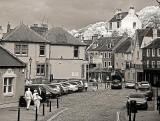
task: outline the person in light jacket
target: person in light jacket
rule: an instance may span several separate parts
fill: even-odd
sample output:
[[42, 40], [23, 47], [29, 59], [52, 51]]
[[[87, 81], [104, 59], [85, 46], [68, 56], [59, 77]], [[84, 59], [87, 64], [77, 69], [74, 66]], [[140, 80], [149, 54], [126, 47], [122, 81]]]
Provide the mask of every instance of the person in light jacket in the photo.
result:
[[40, 100], [42, 100], [42, 99], [39, 95], [37, 91], [38, 90], [34, 90], [33, 99], [35, 108], [35, 110], [37, 106], [37, 110], [39, 113], [40, 104]]
[[30, 88], [28, 88], [28, 89], [25, 93], [25, 98], [27, 105], [27, 110], [29, 110], [30, 104], [33, 97], [32, 92], [31, 93]]

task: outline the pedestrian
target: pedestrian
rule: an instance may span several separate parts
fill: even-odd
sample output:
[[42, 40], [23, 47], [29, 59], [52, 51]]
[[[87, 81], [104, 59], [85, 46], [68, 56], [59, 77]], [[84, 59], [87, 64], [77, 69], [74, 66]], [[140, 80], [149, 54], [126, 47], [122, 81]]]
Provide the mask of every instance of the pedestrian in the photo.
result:
[[30, 88], [28, 88], [28, 89], [25, 93], [25, 98], [27, 106], [26, 109], [29, 110], [30, 104], [33, 97], [32, 92], [31, 93]]
[[39, 95], [37, 91], [38, 90], [34, 90], [33, 99], [35, 108], [35, 110], [37, 106], [37, 110], [39, 113], [40, 104], [40, 100], [42, 100], [42, 99]]
[[86, 80], [84, 84], [85, 91], [87, 91], [88, 87], [88, 84]]

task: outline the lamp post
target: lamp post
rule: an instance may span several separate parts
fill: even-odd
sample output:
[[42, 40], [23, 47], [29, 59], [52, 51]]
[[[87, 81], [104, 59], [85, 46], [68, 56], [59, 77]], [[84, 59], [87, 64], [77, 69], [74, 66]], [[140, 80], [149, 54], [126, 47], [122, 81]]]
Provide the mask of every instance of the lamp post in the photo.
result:
[[30, 81], [31, 79], [31, 68], [32, 58], [30, 56], [29, 61], [30, 66], [29, 64], [30, 67], [29, 78]]

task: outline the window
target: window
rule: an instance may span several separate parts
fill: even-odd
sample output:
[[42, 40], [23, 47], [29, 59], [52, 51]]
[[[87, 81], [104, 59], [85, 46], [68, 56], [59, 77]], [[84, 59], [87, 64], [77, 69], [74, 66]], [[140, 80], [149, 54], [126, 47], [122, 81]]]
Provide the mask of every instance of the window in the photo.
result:
[[107, 65], [107, 62], [104, 62], [104, 66], [106, 69]]
[[152, 68], [155, 68], [155, 61], [152, 61]]
[[74, 57], [76, 57], [77, 59], [78, 55], [78, 46], [74, 46]]
[[110, 30], [112, 30], [112, 22], [110, 22], [109, 27]]
[[149, 60], [147, 60], [147, 68], [149, 68]]
[[112, 53], [108, 52], [108, 57], [111, 58], [111, 54]]
[[44, 76], [45, 72], [45, 64], [37, 64], [37, 75]]
[[157, 68], [160, 68], [160, 61], [157, 61]]
[[104, 53], [104, 58], [107, 58], [107, 53]]
[[3, 92], [5, 94], [13, 93], [13, 79], [15, 78], [11, 77], [5, 77], [4, 79]]
[[157, 50], [157, 56], [160, 56], [160, 48], [158, 49]]
[[150, 55], [150, 49], [147, 49], [147, 57], [151, 56]]
[[109, 60], [108, 62], [108, 66], [111, 66], [111, 62]]
[[120, 28], [121, 24], [119, 20], [117, 23], [117, 28]]
[[45, 45], [40, 45], [40, 56], [45, 56]]
[[28, 54], [28, 45], [22, 44], [16, 44], [15, 47], [15, 53], [16, 55], [27, 56]]
[[152, 49], [152, 57], [156, 56], [155, 55], [155, 49]]
[[133, 29], [136, 29], [136, 22], [133, 22]]

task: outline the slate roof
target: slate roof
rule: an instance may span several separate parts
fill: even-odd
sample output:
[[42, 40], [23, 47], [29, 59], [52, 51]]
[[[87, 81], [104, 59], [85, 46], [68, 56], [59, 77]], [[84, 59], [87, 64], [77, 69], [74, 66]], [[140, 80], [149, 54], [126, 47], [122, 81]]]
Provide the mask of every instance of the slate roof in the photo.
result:
[[92, 44], [93, 40], [83, 40], [84, 43], [88, 46], [90, 46]]
[[131, 44], [132, 38], [129, 37], [124, 41], [116, 48], [115, 52], [118, 53], [129, 53], [131, 48]]
[[[99, 45], [95, 48], [89, 48], [88, 51], [112, 51], [112, 50], [115, 44], [116, 45], [120, 40], [121, 38], [122, 40], [122, 36], [118, 37], [102, 37], [98, 39], [95, 43]], [[112, 46], [110, 48], [109, 45], [111, 42]]]
[[44, 43], [48, 42], [47, 40], [34, 31], [32, 30], [27, 26], [23, 24], [22, 24], [18, 26], [14, 29], [14, 30], [7, 34], [2, 40], [2, 41], [17, 42], [22, 42], [37, 43]]
[[120, 21], [128, 15], [128, 12], [123, 12], [119, 13], [113, 16], [113, 18], [111, 18], [109, 22], [115, 22]]
[[5, 49], [0, 45], [0, 67], [10, 67], [8, 68], [13, 67], [25, 67], [25, 64], [20, 60], [13, 55], [8, 51]]
[[[153, 28], [147, 28], [145, 29], [137, 29], [136, 31], [137, 37], [139, 44], [140, 48], [141, 47], [143, 40], [144, 37], [153, 37]], [[157, 36], [160, 36], [160, 30], [157, 31]]]
[[54, 27], [52, 28], [46, 33], [45, 38], [49, 41], [50, 41], [51, 44], [58, 45], [74, 45], [85, 46], [87, 45], [80, 41], [79, 39], [74, 37], [68, 32], [62, 28], [60, 27]]
[[145, 47], [143, 48], [160, 48], [160, 38], [158, 38], [154, 40], [153, 39], [152, 43]]

